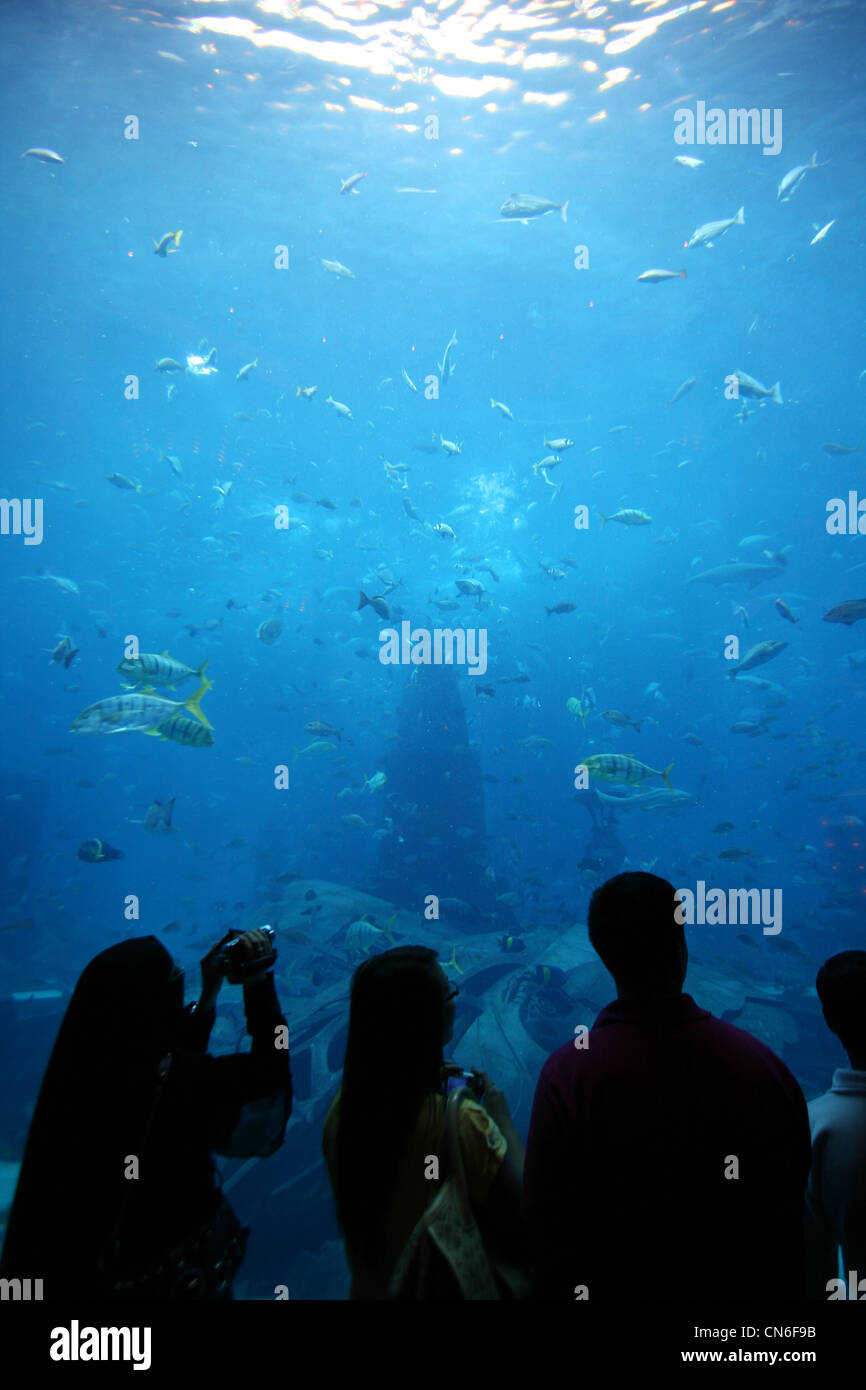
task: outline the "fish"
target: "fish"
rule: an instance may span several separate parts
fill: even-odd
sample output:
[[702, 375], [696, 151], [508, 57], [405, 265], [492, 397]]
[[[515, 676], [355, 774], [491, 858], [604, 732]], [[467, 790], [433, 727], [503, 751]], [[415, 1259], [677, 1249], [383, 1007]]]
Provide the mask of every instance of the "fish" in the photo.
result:
[[468, 596], [480, 597], [484, 592], [483, 586], [476, 581], [468, 580], [456, 580], [455, 584], [461, 594]]
[[296, 393], [296, 397], [303, 397], [309, 400], [316, 394], [318, 388], [315, 384], [314, 386], [308, 387], [298, 386]]
[[281, 634], [283, 625], [281, 618], [271, 618], [262, 622], [257, 629], [256, 635], [259, 641], [266, 645], [273, 645], [278, 639]]
[[514, 936], [503, 935], [499, 937], [499, 943], [500, 949], [504, 952], [519, 952], [526, 949], [526, 944], [522, 939]]
[[531, 195], [512, 192], [500, 209], [500, 218], [507, 220], [517, 220], [527, 225], [529, 220], [543, 216], [549, 213], [558, 212], [563, 223], [567, 222], [568, 201], [558, 203]]
[[589, 706], [584, 704], [581, 700], [576, 697], [570, 697], [566, 702], [566, 708], [572, 714], [575, 719], [580, 719], [584, 728], [586, 727], [586, 719], [591, 711]]
[[866, 617], [866, 599], [846, 601], [832, 608], [823, 616], [822, 621], [840, 623], [849, 626]]
[[357, 173], [351, 176], [342, 182], [339, 191], [341, 195], [349, 193], [358, 194], [357, 184], [362, 180], [368, 177], [368, 171]]
[[733, 374], [736, 381], [737, 397], [743, 396], [753, 399], [771, 399], [780, 405], [784, 403], [781, 395], [780, 384], [778, 380], [770, 389], [764, 386], [754, 378], [737, 368]]
[[52, 150], [40, 147], [33, 147], [23, 151], [20, 157], [32, 157], [46, 163], [63, 164], [65, 161], [59, 154]]
[[342, 278], [349, 278], [354, 279], [356, 278], [353, 272], [338, 261], [321, 259], [322, 266], [328, 271]]
[[455, 364], [451, 359], [451, 349], [458, 344], [455, 329], [447, 345], [441, 362], [436, 364], [440, 379], [440, 386], [444, 386], [453, 374], [455, 369]]
[[101, 839], [93, 838], [82, 843], [77, 850], [77, 857], [84, 862], [93, 863], [106, 862], [123, 858], [123, 852], [114, 848]]
[[664, 269], [650, 269], [643, 272], [636, 278], [637, 282], [650, 283], [659, 283], [674, 278], [679, 278], [683, 279], [687, 278], [687, 273], [685, 269], [675, 271]]
[[780, 567], [773, 565], [750, 564], [745, 562], [732, 562], [690, 577], [687, 582], [688, 585], [700, 582], [705, 582], [717, 587], [730, 583], [746, 583], [750, 589], [780, 573]]
[[167, 357], [160, 358], [155, 366], [155, 370], [162, 373], [185, 372], [185, 366], [173, 358]]
[[676, 403], [692, 389], [696, 383], [696, 378], [689, 378], [682, 383], [668, 403], [668, 405], [672, 405]]
[[143, 730], [146, 734], [190, 746], [213, 746], [214, 738], [210, 726], [206, 727], [195, 718], [190, 718], [181, 711], [177, 711], [152, 729]]
[[553, 749], [556, 747], [555, 743], [550, 739], [536, 735], [532, 735], [527, 738], [518, 741], [518, 747], [523, 751], [539, 754], [549, 748]]
[[608, 516], [600, 512], [598, 514], [602, 520], [602, 531], [608, 521], [615, 521], [627, 526], [639, 526], [652, 524], [653, 519], [643, 511], [635, 509], [620, 509], [617, 513]]
[[486, 916], [470, 902], [459, 898], [445, 897], [440, 897], [439, 902], [440, 912], [451, 918], [479, 924], [487, 920]]
[[862, 452], [863, 445], [851, 446], [832, 442], [822, 444], [822, 449], [828, 454], [832, 456], [848, 456]]
[[332, 405], [335, 411], [340, 417], [353, 420], [354, 417], [349, 407], [333, 398], [330, 394], [326, 399], [326, 402]]
[[327, 497], [316, 499], [316, 504], [327, 510], [334, 511], [337, 509], [335, 504]]
[[562, 461], [559, 455], [553, 454], [544, 457], [542, 460], [532, 465], [533, 472], [536, 473], [556, 467]]
[[164, 804], [157, 800], [153, 801], [145, 813], [142, 823], [145, 830], [154, 831], [162, 826], [166, 831], [172, 828], [171, 824], [172, 812], [177, 797], [173, 796]]
[[491, 407], [496, 409], [509, 420], [513, 421], [514, 417], [508, 406], [501, 402], [496, 401], [494, 398], [490, 398], [490, 403]]
[[401, 368], [401, 373], [404, 380], [408, 386], [409, 386], [413, 393], [417, 393], [417, 387], [404, 368]]
[[681, 155], [674, 157], [674, 161], [682, 166], [690, 169], [694, 169], [704, 164], [703, 160], [693, 157]]
[[137, 685], [162, 686], [171, 688], [192, 676], [202, 682], [209, 659], [205, 660], [198, 668], [192, 668], [171, 657], [166, 650], [159, 654], [149, 653], [141, 653], [136, 657], [123, 659], [116, 668], [121, 675], [132, 677]]
[[775, 599], [775, 606], [781, 617], [789, 621], [793, 624], [800, 624], [800, 619], [794, 616], [788, 605], [780, 598]]
[[446, 523], [438, 523], [431, 526], [431, 530], [445, 539], [456, 541], [456, 534], [450, 526]]
[[739, 672], [753, 669], [774, 659], [790, 644], [786, 642], [772, 641], [766, 641], [753, 646], [739, 664], [727, 672], [731, 680], [735, 679]]
[[235, 381], [243, 381], [247, 379], [252, 371], [258, 366], [258, 357], [242, 366], [236, 374]]
[[341, 817], [342, 823], [360, 828], [371, 829], [371, 825], [365, 821], [363, 817], [356, 813], [351, 813]]
[[396, 945], [392, 932], [392, 926], [396, 916], [396, 912], [389, 920], [384, 929], [378, 927], [368, 920], [366, 915], [349, 925], [346, 932], [345, 944], [350, 952], [358, 952], [367, 956], [373, 946], [380, 943], [381, 937], [390, 942], [392, 946]]
[[625, 809], [639, 809], [645, 812], [676, 810], [683, 809], [697, 804], [697, 797], [681, 789], [656, 788], [615, 795], [603, 792], [596, 786], [595, 793], [603, 805]]
[[653, 776], [659, 776], [664, 780], [669, 790], [673, 790], [670, 781], [670, 776], [674, 763], [670, 763], [664, 770], [660, 771], [652, 769], [632, 756], [623, 754], [594, 754], [579, 760], [580, 766], [585, 767], [593, 779], [603, 781], [633, 785], [644, 781]]
[[134, 693], [111, 697], [89, 706], [76, 717], [69, 732], [98, 735], [140, 731], [146, 733], [157, 729], [174, 714], [188, 711], [208, 729], [212, 727], [200, 708], [200, 701], [214, 683], [206, 679], [186, 701], [179, 702], [141, 693]]
[[77, 595], [81, 593], [77, 583], [69, 579], [46, 572], [35, 575], [21, 576], [17, 576], [21, 580], [25, 580], [40, 581], [41, 580], [53, 582], [62, 590]]
[[[441, 446], [448, 456], [460, 455], [461, 448], [458, 442], [451, 441], [440, 435], [439, 440]], [[434, 441], [436, 436], [434, 432]]]
[[751, 847], [745, 848], [731, 847], [722, 851], [717, 857], [722, 860], [737, 861], [754, 856], [754, 851]]
[[140, 494], [142, 490], [142, 485], [136, 482], [125, 475], [120, 473], [113, 473], [106, 475], [106, 479], [121, 490], [133, 490]]
[[777, 201], [788, 201], [799, 186], [808, 171], [821, 166], [817, 163], [817, 152], [814, 152], [806, 165], [796, 166], [787, 172], [781, 179], [777, 188]]
[[171, 470], [174, 475], [182, 478], [184, 475], [182, 464], [180, 460], [177, 456], [168, 454], [161, 450], [160, 453], [160, 458], [168, 463]]
[[712, 247], [716, 238], [722, 236], [732, 225], [744, 225], [744, 207], [741, 206], [732, 218], [709, 222], [698, 227], [693, 233], [685, 247], [689, 248], [700, 245]]
[[154, 253], [162, 258], [166, 258], [167, 254], [173, 254], [178, 251], [182, 234], [182, 230], [166, 232], [158, 242], [153, 240]]
[[360, 599], [356, 611], [360, 610], [366, 606], [370, 606], [379, 617], [387, 620], [390, 616], [390, 609], [383, 597], [379, 596], [368, 597], [362, 589], [360, 592]]
[[368, 779], [365, 774], [363, 785], [359, 790], [363, 792], [365, 789], [371, 793], [380, 789], [387, 783], [387, 775], [382, 771], [377, 771], [372, 777]]
[[315, 758], [332, 755], [336, 750], [334, 744], [326, 739], [317, 739], [301, 750], [294, 749], [293, 763], [298, 757], [303, 756]]
[[[546, 436], [543, 440], [543, 446], [552, 449], [557, 456], [564, 450], [573, 447], [574, 441], [569, 438], [546, 439]], [[546, 466], [543, 462], [537, 467]], [[556, 462], [562, 461], [557, 457]]]
[[615, 726], [624, 728], [629, 727], [634, 727], [639, 734], [642, 721], [634, 721], [622, 711], [618, 710], [607, 710], [601, 712], [603, 718]]
[[310, 721], [304, 725], [305, 731], [318, 736], [328, 737], [333, 736], [337, 741], [341, 741], [341, 736], [342, 730], [334, 728], [328, 724], [321, 721]]
[[835, 223], [837, 219], [832, 220], [819, 229], [816, 224], [812, 224], [816, 233], [809, 243], [811, 247], [824, 238]]
[[552, 615], [567, 614], [574, 612], [577, 608], [577, 604], [567, 601], [563, 601], [551, 607], [545, 606], [545, 610], [548, 616]]
[[52, 662], [63, 665], [64, 669], [68, 669], [74, 659], [79, 653], [80, 649], [76, 648], [71, 638], [66, 635], [60, 639], [55, 647], [50, 653]]
[[0, 931], [4, 932], [16, 930], [28, 930], [33, 928], [33, 920], [29, 918], [16, 919], [5, 922], [0, 927]]

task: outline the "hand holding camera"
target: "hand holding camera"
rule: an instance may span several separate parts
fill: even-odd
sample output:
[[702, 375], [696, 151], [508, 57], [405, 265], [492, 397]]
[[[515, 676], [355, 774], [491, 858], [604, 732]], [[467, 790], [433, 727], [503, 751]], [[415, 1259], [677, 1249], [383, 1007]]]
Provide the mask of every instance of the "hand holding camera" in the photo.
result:
[[254, 985], [261, 982], [276, 960], [275, 933], [269, 925], [240, 934], [231, 929], [201, 960], [202, 991], [198, 1007], [202, 1009], [212, 1008], [224, 979], [233, 984]]
[[275, 931], [269, 926], [263, 926], [236, 937], [221, 951], [220, 958], [225, 979], [230, 983], [247, 986], [261, 981], [276, 960]]

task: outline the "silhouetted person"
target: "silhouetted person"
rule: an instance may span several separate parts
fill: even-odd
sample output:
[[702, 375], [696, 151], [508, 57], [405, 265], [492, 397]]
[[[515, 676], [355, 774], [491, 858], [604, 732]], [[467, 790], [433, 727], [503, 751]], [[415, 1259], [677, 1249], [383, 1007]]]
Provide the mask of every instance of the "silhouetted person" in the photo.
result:
[[747, 1033], [713, 1017], [682, 992], [688, 958], [683, 927], [675, 920], [676, 901], [672, 885], [648, 873], [623, 873], [594, 892], [589, 909], [589, 939], [616, 983], [618, 999], [600, 1012], [581, 1050], [578, 1038], [554, 1052], [543, 1066], [534, 1101], [526, 1153], [524, 1213], [538, 1272], [537, 1296], [574, 1299], [577, 1286], [586, 1286], [590, 1300], [776, 1297], [802, 1292], [802, 1204], [810, 1158], [806, 1104], [794, 1076], [770, 1050]]
[[[852, 1296], [862, 1299], [866, 1294], [866, 1259], [866, 952], [857, 950], [840, 953], [828, 959], [817, 974], [816, 987], [828, 1028], [838, 1036], [850, 1060], [851, 1069], [835, 1069], [831, 1089], [808, 1104], [812, 1140], [812, 1164], [806, 1200], [806, 1218], [809, 1296], [815, 1298], [850, 1297], [849, 1274], [856, 1271], [858, 1287]], [[827, 1285], [837, 1277], [840, 1249], [845, 1291]]]
[[[292, 1097], [287, 1048], [275, 1047], [275, 1029], [283, 1023], [270, 971], [259, 971], [244, 983], [244, 1001], [252, 1052], [215, 1058], [206, 1053], [224, 970], [219, 955], [231, 932], [202, 959], [202, 992], [198, 1005], [183, 1007], [183, 972], [155, 936], [131, 939], [108, 948], [88, 964], [76, 985], [52, 1051], [32, 1121], [0, 1265], [3, 1278], [43, 1278], [46, 1301], [77, 1297], [230, 1298], [231, 1280], [242, 1257], [246, 1236], [218, 1187], [211, 1151], [233, 1156], [267, 1155], [281, 1145]], [[250, 965], [269, 943], [255, 930], [240, 939]], [[130, 1154], [139, 1158], [139, 1178], [125, 1178]]]
[[[352, 1278], [351, 1299], [383, 1299], [400, 1294], [388, 1290], [395, 1266], [416, 1225], [450, 1174], [442, 1143], [446, 1109], [444, 1070], [457, 1071], [454, 1063], [443, 1063], [442, 1048], [452, 1035], [456, 992], [430, 948], [401, 947], [364, 960], [353, 976], [349, 1030], [341, 1087], [324, 1122], [323, 1147]], [[486, 1239], [512, 1254], [521, 1246], [519, 1234], [523, 1146], [511, 1119], [503, 1094], [479, 1071], [459, 1109], [458, 1136], [472, 1209]], [[441, 1269], [435, 1291], [411, 1296], [459, 1298], [460, 1269], [455, 1281], [449, 1269]], [[439, 1154], [442, 1161], [439, 1181], [425, 1177], [428, 1155]]]

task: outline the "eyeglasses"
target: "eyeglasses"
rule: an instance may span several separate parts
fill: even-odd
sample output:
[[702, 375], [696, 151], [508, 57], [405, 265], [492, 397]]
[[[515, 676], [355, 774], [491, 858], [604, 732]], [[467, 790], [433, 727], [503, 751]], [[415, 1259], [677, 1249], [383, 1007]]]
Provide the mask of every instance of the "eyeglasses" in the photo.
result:
[[455, 986], [452, 992], [445, 996], [445, 1002], [449, 1002], [459, 994], [459, 987]]

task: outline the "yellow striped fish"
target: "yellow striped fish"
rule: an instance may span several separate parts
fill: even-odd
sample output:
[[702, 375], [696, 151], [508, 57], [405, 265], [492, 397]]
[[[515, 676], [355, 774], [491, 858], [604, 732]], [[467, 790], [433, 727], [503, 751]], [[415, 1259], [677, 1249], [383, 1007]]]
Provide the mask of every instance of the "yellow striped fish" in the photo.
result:
[[208, 659], [197, 668], [192, 668], [171, 657], [166, 650], [161, 653], [140, 653], [138, 657], [125, 659], [119, 663], [117, 669], [120, 674], [128, 676], [138, 685], [172, 687], [194, 675], [199, 681], [203, 681]]
[[669, 775], [675, 763], [670, 764], [662, 771], [654, 770], [630, 755], [618, 754], [595, 754], [580, 760], [580, 765], [586, 767], [589, 774], [594, 780], [633, 785], [638, 784], [654, 776], [662, 777], [667, 786], [672, 790]]

